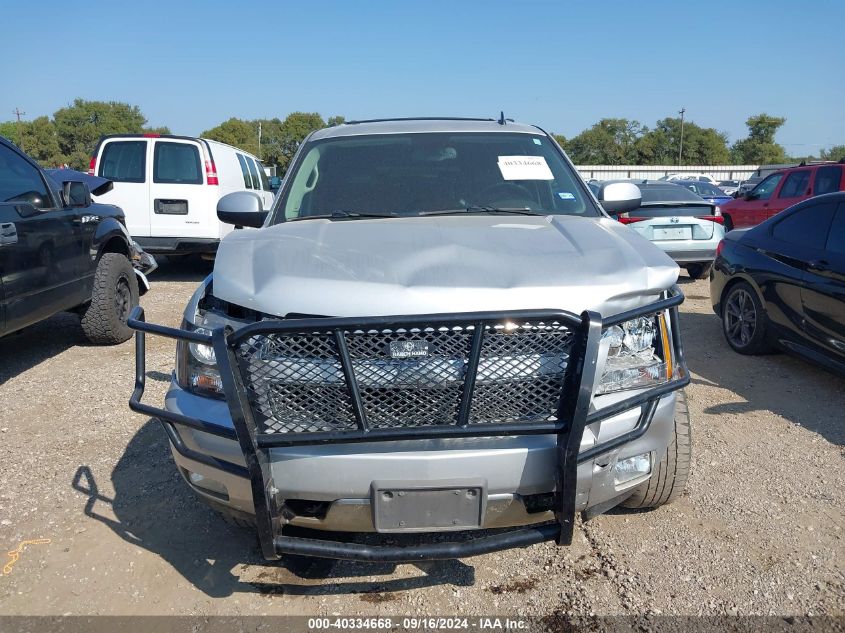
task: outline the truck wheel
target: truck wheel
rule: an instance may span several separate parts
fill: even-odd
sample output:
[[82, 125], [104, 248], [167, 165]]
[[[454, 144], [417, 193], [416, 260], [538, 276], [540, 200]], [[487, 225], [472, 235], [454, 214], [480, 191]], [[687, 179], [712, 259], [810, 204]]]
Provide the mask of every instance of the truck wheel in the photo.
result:
[[704, 279], [709, 275], [711, 264], [709, 263], [695, 263], [693, 264], [686, 264], [685, 268], [689, 277], [693, 279]]
[[81, 323], [84, 334], [93, 344], [117, 344], [128, 340], [132, 335], [132, 331], [127, 324], [129, 313], [138, 303], [139, 294], [136, 276], [131, 264], [124, 255], [116, 253], [106, 253], [101, 257], [96, 270], [91, 302], [82, 315]]
[[691, 456], [691, 424], [685, 392], [681, 390], [676, 393], [674, 428], [673, 438], [666, 450], [662, 459], [648, 481], [644, 482], [635, 488], [633, 494], [620, 505], [627, 508], [655, 508], [671, 502], [681, 495], [686, 485], [690, 470]]

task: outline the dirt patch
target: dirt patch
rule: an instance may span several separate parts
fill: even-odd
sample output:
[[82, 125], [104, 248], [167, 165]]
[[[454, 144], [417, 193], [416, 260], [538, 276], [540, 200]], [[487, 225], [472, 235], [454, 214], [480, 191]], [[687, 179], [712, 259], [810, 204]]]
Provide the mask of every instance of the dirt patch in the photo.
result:
[[488, 588], [490, 592], [497, 595], [511, 593], [525, 593], [535, 588], [539, 581], [535, 578], [522, 578], [520, 579], [516, 579], [507, 583], [499, 585], [494, 585]]
[[391, 593], [375, 592], [367, 592], [369, 593], [360, 594], [359, 599], [364, 602], [372, 604], [378, 604], [397, 600], [397, 596]]

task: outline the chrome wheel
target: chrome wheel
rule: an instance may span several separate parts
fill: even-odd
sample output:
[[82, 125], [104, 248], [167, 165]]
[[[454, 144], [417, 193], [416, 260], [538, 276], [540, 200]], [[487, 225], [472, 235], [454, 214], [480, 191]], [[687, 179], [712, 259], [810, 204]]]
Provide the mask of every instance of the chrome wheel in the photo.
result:
[[724, 311], [724, 326], [726, 337], [735, 347], [747, 347], [752, 341], [758, 325], [758, 316], [753, 297], [745, 288], [737, 288], [729, 294]]

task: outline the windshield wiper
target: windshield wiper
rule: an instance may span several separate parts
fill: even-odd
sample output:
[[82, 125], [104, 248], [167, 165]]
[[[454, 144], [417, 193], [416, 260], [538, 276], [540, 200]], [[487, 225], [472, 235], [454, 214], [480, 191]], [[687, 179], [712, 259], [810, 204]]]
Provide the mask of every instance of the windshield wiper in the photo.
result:
[[465, 213], [511, 214], [524, 215], [530, 215], [535, 216], [540, 214], [536, 213], [525, 207], [517, 207], [511, 208], [476, 205], [472, 205], [464, 208], [446, 210], [424, 211], [417, 215], [424, 216], [449, 215]]
[[398, 217], [398, 213], [382, 213], [354, 212], [341, 210], [337, 210], [327, 214], [311, 215], [300, 216], [286, 221], [295, 221], [317, 219], [354, 219], [385, 218]]

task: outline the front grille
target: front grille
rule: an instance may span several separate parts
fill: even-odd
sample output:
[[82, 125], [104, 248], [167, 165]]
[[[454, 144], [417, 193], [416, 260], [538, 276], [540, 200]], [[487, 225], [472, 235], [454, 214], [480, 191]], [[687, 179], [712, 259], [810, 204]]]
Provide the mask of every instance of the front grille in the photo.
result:
[[343, 329], [336, 332], [300, 332], [288, 330], [253, 335], [239, 342], [234, 349], [246, 394], [259, 432], [265, 434], [350, 431], [360, 428], [350, 387], [346, 380], [336, 336], [340, 337], [347, 350], [349, 363], [360, 397], [362, 411], [370, 429], [393, 429], [457, 425], [467, 379], [475, 330], [482, 327], [481, 347], [467, 423], [471, 425], [522, 422], [543, 422], [556, 420], [574, 332], [562, 323], [522, 321], [493, 324], [470, 323], [437, 327], [422, 325], [388, 329]]

